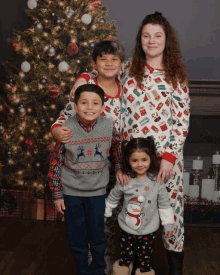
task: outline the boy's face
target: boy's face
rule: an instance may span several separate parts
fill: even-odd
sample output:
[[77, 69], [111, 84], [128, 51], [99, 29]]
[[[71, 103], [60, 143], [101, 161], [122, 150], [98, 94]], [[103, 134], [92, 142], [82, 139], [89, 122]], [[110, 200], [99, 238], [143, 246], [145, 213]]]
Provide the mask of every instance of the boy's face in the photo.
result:
[[75, 109], [78, 114], [82, 119], [84, 121], [87, 123], [89, 123], [93, 121], [99, 117], [104, 110], [105, 106], [102, 103], [102, 101], [100, 97], [97, 93], [91, 92], [85, 92], [87, 91], [80, 93], [80, 97], [77, 103], [78, 104], [74, 104]]
[[102, 56], [98, 56], [96, 60], [96, 62], [94, 62], [94, 66], [95, 68], [98, 72], [98, 76], [99, 78], [110, 79], [115, 78], [117, 74], [120, 70], [122, 66], [122, 62], [119, 56], [111, 54], [104, 54], [103, 52]]

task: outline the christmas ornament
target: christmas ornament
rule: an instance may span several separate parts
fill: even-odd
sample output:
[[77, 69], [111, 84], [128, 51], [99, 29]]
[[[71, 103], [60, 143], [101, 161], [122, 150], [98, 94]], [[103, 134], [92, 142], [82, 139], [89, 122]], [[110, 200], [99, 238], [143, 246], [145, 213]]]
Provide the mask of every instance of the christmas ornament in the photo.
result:
[[11, 158], [12, 156], [12, 150], [10, 149], [8, 149], [7, 154], [8, 158]]
[[56, 52], [55, 48], [51, 46], [50, 46], [47, 52], [50, 57], [54, 56]]
[[70, 43], [67, 48], [67, 51], [69, 55], [74, 55], [78, 53], [78, 47], [76, 43]]
[[60, 62], [58, 67], [61, 72], [63, 72], [67, 71], [69, 66], [68, 63], [67, 63], [64, 61], [61, 62], [61, 64]]
[[95, 8], [97, 8], [102, 5], [102, 1], [100, 0], [93, 0], [91, 4], [90, 3], [90, 7]]
[[18, 109], [18, 115], [21, 116], [21, 117], [26, 115], [26, 110], [22, 104]]
[[33, 148], [34, 142], [33, 144], [33, 140], [29, 139], [28, 138], [25, 142], [26, 149], [27, 148]]
[[100, 18], [99, 22], [101, 23], [105, 23], [106, 22], [104, 18]]
[[14, 40], [16, 41], [13, 41], [12, 46], [13, 49], [16, 53], [20, 48], [20, 42], [18, 40]]
[[117, 38], [116, 38], [111, 35], [110, 35], [105, 39], [108, 41], [117, 41]]
[[70, 18], [74, 15], [75, 12], [71, 9], [69, 9], [67, 13], [67, 17]]
[[30, 69], [31, 68], [30, 63], [29, 63], [26, 61], [24, 61], [21, 65], [21, 70], [24, 72], [28, 72]]
[[27, 5], [29, 9], [33, 9], [37, 7], [37, 2], [34, 0], [29, 0], [27, 3]]
[[94, 50], [95, 44], [94, 42], [90, 42], [89, 45], [89, 46], [92, 50], [93, 48]]
[[43, 77], [40, 81], [40, 84], [45, 85], [47, 84], [47, 79]]
[[83, 23], [87, 24], [87, 25], [91, 23], [92, 19], [92, 17], [88, 14], [84, 14], [81, 19]]
[[38, 123], [39, 121], [39, 125], [44, 126], [46, 125], [46, 120], [43, 115], [39, 120]]
[[62, 23], [61, 19], [58, 17], [56, 19], [55, 17], [54, 23], [56, 26], [60, 26]]
[[3, 124], [1, 122], [0, 125], [0, 134], [3, 134], [5, 129], [4, 128]]
[[60, 92], [59, 88], [56, 86], [51, 86], [48, 91], [49, 95], [51, 98], [55, 98], [59, 96]]
[[39, 22], [36, 22], [34, 26], [36, 29], [41, 30], [43, 29], [43, 25], [38, 21]]

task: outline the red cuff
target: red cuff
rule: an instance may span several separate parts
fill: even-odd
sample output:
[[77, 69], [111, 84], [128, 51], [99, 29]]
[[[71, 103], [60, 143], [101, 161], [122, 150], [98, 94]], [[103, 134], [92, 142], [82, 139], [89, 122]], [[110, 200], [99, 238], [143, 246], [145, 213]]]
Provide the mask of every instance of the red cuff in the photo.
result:
[[61, 127], [61, 125], [59, 124], [55, 124], [51, 127], [50, 132], [51, 134], [54, 138], [52, 131], [53, 129], [57, 127]]
[[174, 164], [175, 164], [176, 158], [176, 157], [171, 154], [167, 152], [165, 152], [162, 156], [162, 158]]
[[82, 73], [76, 80], [76, 81], [81, 78], [83, 78], [88, 82], [90, 79], [90, 75], [86, 73]]

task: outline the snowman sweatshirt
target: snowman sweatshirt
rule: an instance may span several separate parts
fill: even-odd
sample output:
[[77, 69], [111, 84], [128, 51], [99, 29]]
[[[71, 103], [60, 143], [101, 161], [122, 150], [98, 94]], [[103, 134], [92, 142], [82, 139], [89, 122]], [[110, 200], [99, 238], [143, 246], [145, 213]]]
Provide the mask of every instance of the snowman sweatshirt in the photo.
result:
[[174, 223], [174, 215], [172, 207], [170, 205], [168, 194], [164, 184], [157, 183], [156, 180], [151, 180], [148, 176], [144, 179], [140, 179], [132, 178], [127, 186], [122, 186], [117, 183], [110, 193], [106, 200], [105, 217], [110, 217], [112, 214], [112, 210], [117, 207], [120, 198], [124, 195], [124, 201], [123, 205], [122, 210], [119, 214], [118, 219], [119, 225], [121, 229], [128, 233], [136, 235], [146, 235], [155, 232], [159, 228], [160, 222], [160, 218], [165, 232], [169, 231], [173, 231]]

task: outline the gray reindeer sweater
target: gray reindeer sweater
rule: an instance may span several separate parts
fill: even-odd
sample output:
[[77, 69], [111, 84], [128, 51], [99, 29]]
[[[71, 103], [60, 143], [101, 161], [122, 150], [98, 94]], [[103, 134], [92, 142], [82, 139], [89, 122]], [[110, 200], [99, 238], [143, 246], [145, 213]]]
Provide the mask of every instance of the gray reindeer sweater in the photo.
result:
[[62, 168], [61, 178], [61, 182], [63, 190], [63, 194], [75, 196], [80, 196], [85, 197], [102, 195], [106, 193], [106, 188], [109, 178], [109, 171], [107, 161], [111, 144], [113, 128], [113, 121], [102, 116], [97, 119], [97, 122], [91, 132], [86, 132], [79, 124], [75, 116], [65, 121], [62, 126], [68, 126], [73, 132], [73, 137], [71, 137], [70, 142], [65, 145], [65, 157], [64, 164]]
[[144, 179], [140, 179], [132, 178], [127, 186], [122, 186], [117, 183], [110, 193], [106, 201], [105, 217], [109, 217], [112, 215], [112, 211], [118, 204], [118, 203], [123, 194], [124, 196], [124, 201], [122, 210], [119, 214], [118, 219], [119, 225], [122, 229], [128, 233], [136, 235], [146, 235], [155, 232], [159, 228], [160, 220], [161, 219], [162, 224], [164, 227], [164, 231], [173, 231], [174, 221], [174, 215], [173, 210], [170, 204], [167, 191], [164, 184], [162, 185], [147, 177]]

